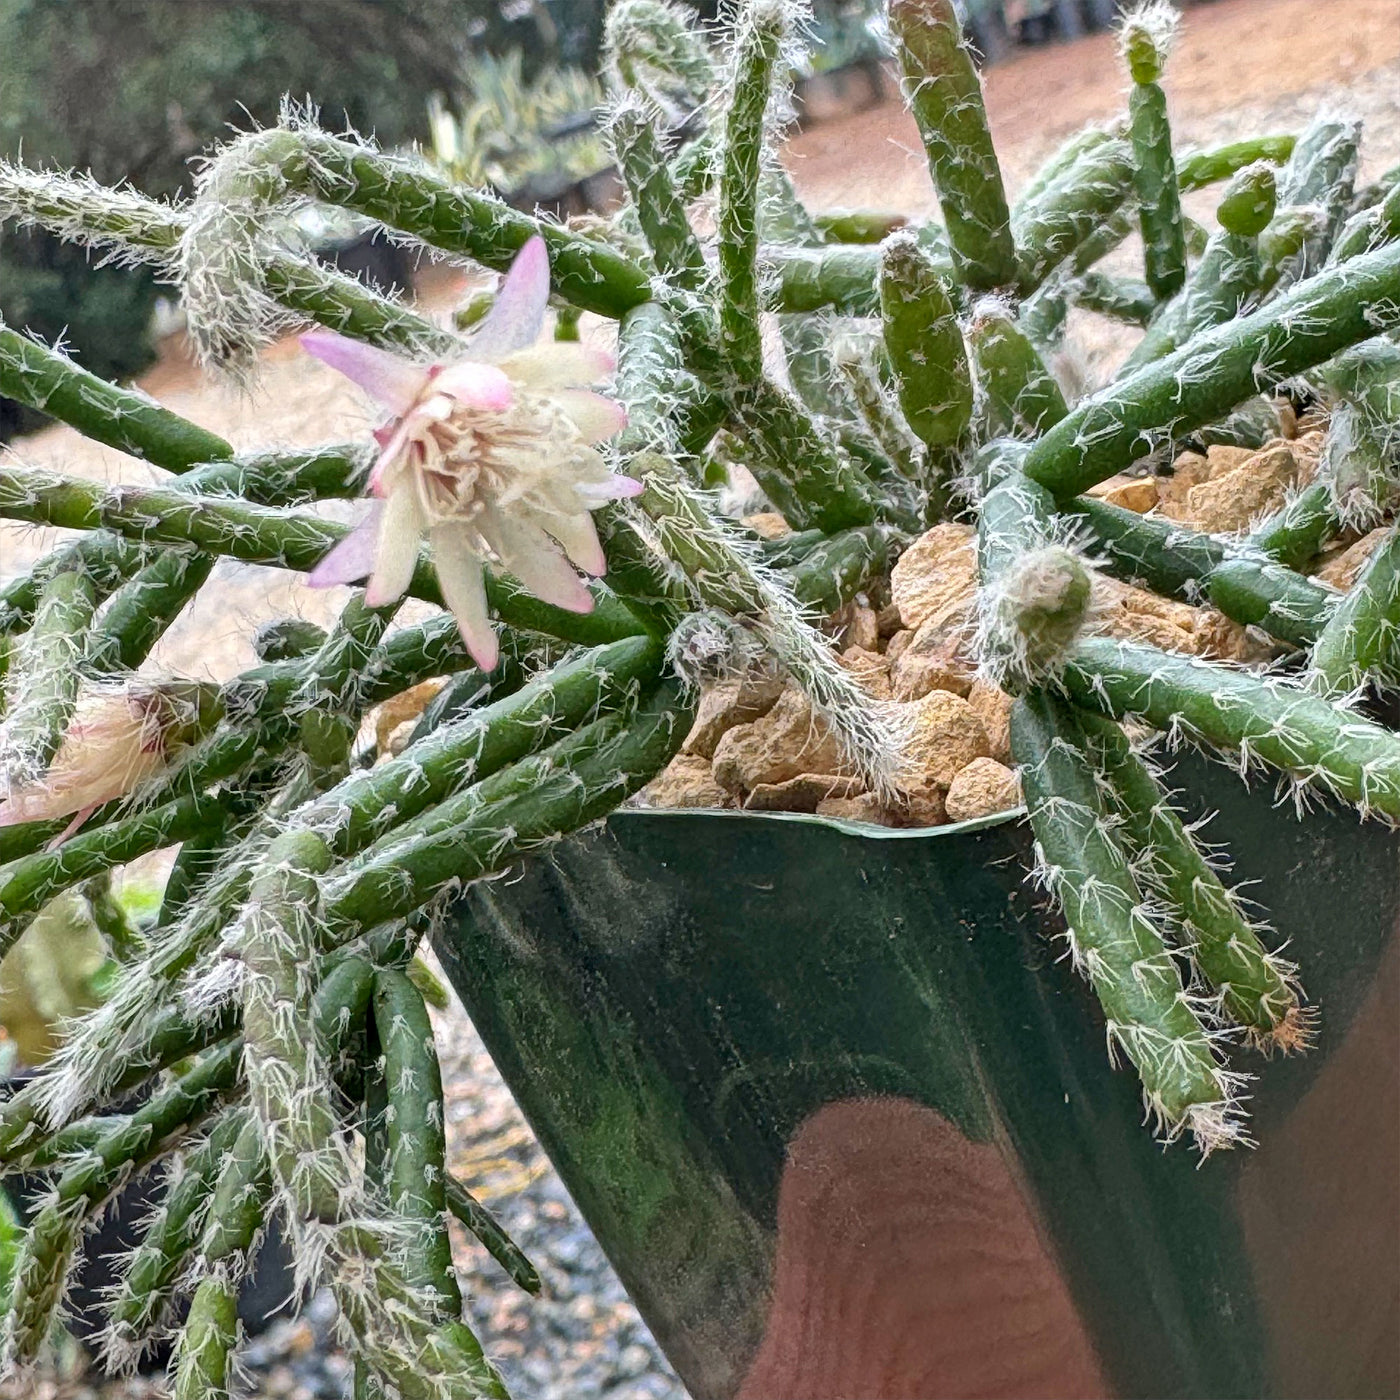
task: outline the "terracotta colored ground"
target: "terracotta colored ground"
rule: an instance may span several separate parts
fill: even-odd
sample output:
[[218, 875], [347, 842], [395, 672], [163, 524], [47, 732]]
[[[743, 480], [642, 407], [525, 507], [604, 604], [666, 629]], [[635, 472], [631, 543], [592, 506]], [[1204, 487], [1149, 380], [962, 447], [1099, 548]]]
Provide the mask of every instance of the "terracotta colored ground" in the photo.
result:
[[[1164, 79], [1177, 142], [1198, 143], [1231, 139], [1265, 130], [1249, 114], [1288, 111], [1291, 98], [1311, 94], [1302, 110], [1311, 112], [1326, 97], [1345, 106], [1348, 86], [1400, 62], [1400, 5], [1394, 0], [1218, 0], [1187, 8], [1179, 42]], [[1014, 193], [1041, 157], [1073, 130], [1122, 113], [1124, 81], [1111, 34], [1102, 33], [1064, 44], [1022, 49], [1014, 59], [987, 70], [985, 85], [989, 119], [1006, 178]], [[914, 124], [897, 102], [807, 131], [790, 144], [790, 164], [805, 199], [818, 207], [872, 204], [918, 213], [937, 208]], [[1400, 145], [1400, 129], [1382, 136], [1389, 154], [1376, 168], [1391, 164]], [[1393, 98], [1400, 87], [1400, 73], [1392, 72], [1387, 80]]]

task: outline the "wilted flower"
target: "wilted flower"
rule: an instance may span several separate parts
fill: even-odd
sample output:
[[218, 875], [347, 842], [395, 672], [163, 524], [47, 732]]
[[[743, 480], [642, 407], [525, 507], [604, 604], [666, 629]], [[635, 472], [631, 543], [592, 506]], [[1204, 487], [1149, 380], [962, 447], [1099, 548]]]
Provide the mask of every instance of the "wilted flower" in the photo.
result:
[[89, 695], [78, 709], [43, 777], [32, 781], [13, 784], [0, 805], [0, 826], [72, 815], [74, 819], [57, 840], [62, 841], [78, 829], [98, 806], [121, 796], [158, 772], [165, 763], [173, 707], [159, 690]]
[[621, 405], [584, 387], [611, 373], [612, 357], [576, 342], [534, 344], [542, 328], [549, 288], [547, 250], [537, 236], [522, 248], [470, 344], [470, 359], [425, 366], [324, 330], [302, 336], [307, 351], [349, 377], [395, 415], [375, 436], [382, 449], [369, 481], [376, 503], [365, 520], [327, 555], [309, 576], [313, 587], [370, 579], [365, 596], [370, 606], [385, 606], [401, 596], [411, 581], [422, 535], [428, 536], [444, 600], [454, 614], [472, 659], [488, 671], [497, 663], [498, 645], [488, 620], [483, 565], [500, 565], [543, 601], [577, 613], [592, 610], [592, 596], [574, 568], [601, 577], [607, 565], [589, 512], [609, 500], [638, 493], [640, 483], [612, 473], [593, 445], [615, 435], [627, 422]]

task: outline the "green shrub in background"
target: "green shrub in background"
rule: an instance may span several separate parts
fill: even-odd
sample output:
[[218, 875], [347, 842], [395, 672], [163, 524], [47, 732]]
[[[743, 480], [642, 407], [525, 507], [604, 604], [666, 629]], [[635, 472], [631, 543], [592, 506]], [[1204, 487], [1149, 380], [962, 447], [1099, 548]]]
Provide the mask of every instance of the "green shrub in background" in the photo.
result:
[[[73, 4], [68, 0], [0, 0], [0, 155], [89, 171], [104, 183], [127, 180], [148, 194], [168, 197], [191, 187], [190, 159], [235, 124], [275, 122], [283, 94], [312, 97], [332, 128], [352, 124], [390, 146], [427, 136], [425, 105], [431, 92], [456, 92], [469, 54], [512, 45], [526, 48], [530, 67], [556, 49], [590, 57], [598, 42], [602, 6], [569, 5], [569, 24], [556, 23], [543, 5], [511, 20], [493, 0], [317, 0], [313, 5], [262, 0], [125, 0], [120, 4]], [[0, 316], [53, 342], [63, 335], [86, 367], [105, 377], [129, 378], [153, 358], [148, 326], [159, 289], [151, 270], [106, 267], [94, 276], [87, 253], [63, 246], [49, 235], [0, 228]], [[38, 414], [0, 402], [0, 440], [40, 424]]]
[[611, 164], [604, 140], [592, 117], [604, 100], [602, 84], [579, 68], [547, 66], [528, 78], [520, 49], [498, 58], [487, 54], [474, 57], [463, 77], [470, 94], [455, 110], [437, 93], [430, 100], [430, 131], [433, 158], [452, 179], [475, 186], [489, 186], [509, 200], [549, 198], [565, 187]]

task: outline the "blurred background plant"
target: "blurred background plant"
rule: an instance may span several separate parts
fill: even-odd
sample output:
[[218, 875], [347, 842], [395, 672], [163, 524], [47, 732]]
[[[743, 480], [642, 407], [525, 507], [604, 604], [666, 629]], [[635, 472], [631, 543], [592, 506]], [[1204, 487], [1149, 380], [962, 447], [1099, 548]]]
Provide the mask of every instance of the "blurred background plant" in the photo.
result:
[[[597, 52], [603, 12], [602, 0], [571, 0], [551, 6], [536, 0], [318, 0], [313, 4], [286, 4], [279, 0], [126, 0], [119, 4], [72, 4], [65, 0], [0, 0], [0, 155], [36, 164], [78, 168], [105, 182], [129, 181], [147, 194], [170, 197], [193, 187], [189, 160], [235, 125], [274, 122], [284, 93], [311, 97], [331, 129], [354, 125], [389, 147], [428, 137], [427, 101], [432, 94], [464, 95], [472, 91], [472, 68], [486, 58], [486, 82], [494, 80], [490, 54], [514, 52], [514, 71], [527, 79], [558, 61], [590, 62]], [[94, 275], [88, 254], [41, 233], [0, 228], [0, 316], [53, 342], [62, 336], [91, 371], [106, 377], [127, 378], [144, 369], [154, 356], [150, 327], [160, 290], [150, 270], [107, 267]], [[38, 426], [38, 416], [0, 399], [0, 440]]]
[[604, 98], [600, 82], [579, 67], [545, 65], [528, 77], [524, 54], [516, 48], [499, 57], [487, 53], [474, 57], [467, 72], [468, 94], [455, 108], [440, 92], [429, 97], [428, 116], [433, 159], [451, 178], [465, 184], [492, 188], [512, 203], [532, 203], [554, 199], [560, 190], [605, 168], [611, 163], [594, 115]]

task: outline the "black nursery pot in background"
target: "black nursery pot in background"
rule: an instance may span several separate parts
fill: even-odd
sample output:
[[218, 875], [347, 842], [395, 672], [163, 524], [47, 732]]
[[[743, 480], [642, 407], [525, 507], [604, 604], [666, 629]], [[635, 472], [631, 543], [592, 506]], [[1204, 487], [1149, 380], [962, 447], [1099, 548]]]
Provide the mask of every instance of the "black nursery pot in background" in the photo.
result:
[[1020, 819], [995, 819], [927, 833], [879, 831], [797, 816], [629, 811], [560, 844], [514, 877], [473, 888], [438, 943], [443, 962], [515, 1095], [666, 1352], [697, 1400], [1066, 1396], [1387, 1396], [1400, 1388], [1400, 835], [1339, 812], [1296, 818], [1219, 768], [1185, 757], [1176, 772], [1192, 816], [1219, 809], [1213, 827], [1299, 965], [1322, 1024], [1311, 1054], [1272, 1062], [1237, 1047], [1235, 1064], [1257, 1074], [1248, 1103], [1257, 1149], [1217, 1154], [1205, 1163], [1183, 1142], [1163, 1151], [1145, 1127], [1134, 1073], [1109, 1067], [1101, 1011], [1062, 955], [1056, 924], [1024, 879], [1030, 835]]

